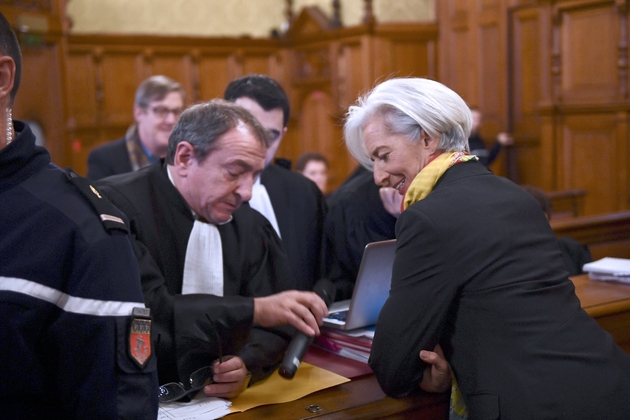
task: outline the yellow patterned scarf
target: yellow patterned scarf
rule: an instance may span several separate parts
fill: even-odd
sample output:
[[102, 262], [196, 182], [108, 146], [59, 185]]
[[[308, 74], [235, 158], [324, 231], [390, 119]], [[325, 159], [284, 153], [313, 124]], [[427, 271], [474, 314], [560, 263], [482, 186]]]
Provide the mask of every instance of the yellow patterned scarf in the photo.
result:
[[[449, 168], [458, 163], [473, 160], [479, 160], [476, 156], [468, 154], [464, 152], [445, 152], [436, 157], [426, 166], [419, 173], [412, 182], [404, 198], [403, 206], [405, 210], [412, 204], [425, 198], [433, 189], [436, 183]], [[461, 391], [452, 372], [452, 386], [451, 393], [450, 410], [462, 419], [467, 419], [468, 415]]]
[[479, 159], [475, 156], [462, 152], [446, 152], [439, 155], [435, 158], [426, 166], [419, 173], [413, 180], [404, 198], [404, 209], [407, 209], [412, 204], [425, 198], [433, 189], [435, 185], [440, 178], [449, 168], [458, 163]]

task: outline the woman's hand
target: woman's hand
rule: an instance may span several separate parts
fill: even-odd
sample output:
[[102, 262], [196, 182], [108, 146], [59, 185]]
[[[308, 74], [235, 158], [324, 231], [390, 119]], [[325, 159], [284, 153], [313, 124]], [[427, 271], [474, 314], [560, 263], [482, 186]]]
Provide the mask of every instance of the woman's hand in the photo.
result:
[[428, 364], [423, 373], [423, 378], [419, 385], [424, 391], [436, 393], [444, 392], [451, 388], [452, 379], [450, 367], [444, 356], [441, 348], [438, 343], [434, 349], [434, 352], [422, 350], [419, 355], [421, 360]]

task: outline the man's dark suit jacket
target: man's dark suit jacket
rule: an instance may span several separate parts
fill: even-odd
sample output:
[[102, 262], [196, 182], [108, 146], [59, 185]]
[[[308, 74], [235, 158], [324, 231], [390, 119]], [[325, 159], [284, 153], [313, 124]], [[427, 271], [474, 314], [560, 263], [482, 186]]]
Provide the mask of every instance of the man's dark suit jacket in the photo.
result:
[[294, 276], [294, 287], [299, 290], [312, 290], [315, 281], [323, 275], [322, 258], [323, 234], [324, 219], [326, 212], [326, 204], [323, 195], [315, 183], [298, 173], [289, 170], [276, 164], [269, 164], [261, 174], [261, 182], [265, 187], [268, 193], [274, 210], [281, 236], [282, 244], [287, 254]]
[[132, 168], [127, 149], [124, 137], [94, 148], [88, 155], [88, 166], [87, 177], [93, 181], [113, 175], [131, 172]]
[[613, 340], [581, 307], [572, 282], [568, 279], [556, 238], [538, 203], [524, 190], [510, 181], [493, 175], [477, 161], [455, 164], [446, 171], [426, 198], [412, 205], [399, 216], [396, 227], [397, 247], [390, 294], [379, 316], [369, 362], [385, 392], [396, 397], [419, 391], [425, 365], [418, 357], [421, 349], [432, 350], [440, 344], [459, 384], [471, 419], [623, 419], [630, 413], [630, 356], [624, 353]]

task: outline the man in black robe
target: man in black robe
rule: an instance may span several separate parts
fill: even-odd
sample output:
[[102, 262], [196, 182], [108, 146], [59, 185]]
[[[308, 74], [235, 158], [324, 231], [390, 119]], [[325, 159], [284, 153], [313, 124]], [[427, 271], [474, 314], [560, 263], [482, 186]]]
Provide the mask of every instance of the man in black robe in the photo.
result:
[[[265, 218], [246, 204], [251, 196], [252, 184], [263, 169], [268, 135], [254, 117], [241, 107], [218, 100], [191, 107], [182, 114], [170, 137], [166, 159], [136, 172], [114, 176], [100, 181], [100, 188], [129, 218], [135, 254], [139, 262], [146, 305], [152, 309], [157, 335], [158, 374], [161, 383], [176, 381], [187, 383], [190, 374], [201, 367], [213, 365], [215, 383], [204, 388], [205, 394], [231, 398], [246, 388], [250, 374], [252, 382], [264, 378], [276, 368], [294, 331], [291, 327], [270, 327], [288, 323], [309, 335], [316, 335], [326, 308], [324, 302], [312, 292], [287, 291], [291, 283], [290, 269], [278, 238]], [[222, 355], [234, 355], [226, 358], [216, 362]]]

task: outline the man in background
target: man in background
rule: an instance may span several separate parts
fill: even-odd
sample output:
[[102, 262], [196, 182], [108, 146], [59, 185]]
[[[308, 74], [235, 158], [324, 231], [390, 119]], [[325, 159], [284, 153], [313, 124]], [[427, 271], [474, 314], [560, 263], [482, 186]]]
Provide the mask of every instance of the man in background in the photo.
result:
[[[558, 237], [558, 243], [562, 256], [563, 261], [570, 276], [584, 274], [583, 267], [584, 265], [593, 261], [592, 256], [587, 246], [582, 244], [574, 239], [569, 237]], [[548, 220], [551, 220], [552, 214], [552, 207], [551, 202], [548, 196], [542, 189], [528, 185], [522, 185], [521, 187], [536, 199]]]
[[479, 131], [481, 127], [483, 114], [480, 109], [475, 107], [470, 107], [471, 113], [473, 118], [473, 122], [469, 139], [469, 143], [470, 153], [477, 156], [482, 164], [487, 167], [495, 161], [503, 147], [513, 144], [513, 138], [509, 133], [501, 132], [497, 135], [497, 138], [489, 149], [481, 136]]
[[0, 12], [0, 204], [0, 318], [3, 322], [0, 338], [0, 417], [10, 419], [60, 418], [71, 419], [155, 419], [158, 411], [156, 362], [151, 343], [151, 317], [144, 305], [137, 262], [134, 257], [122, 214], [99, 195], [87, 180], [53, 165], [47, 150], [35, 145], [35, 137], [27, 124], [11, 118], [11, 108], [20, 82], [21, 56], [17, 40], [5, 17]]
[[286, 132], [289, 119], [290, 105], [284, 89], [274, 80], [267, 76], [254, 74], [236, 79], [229, 84], [224, 93], [224, 98], [237, 104], [251, 112], [271, 135], [271, 144], [266, 153], [265, 168], [260, 177], [254, 184], [250, 206], [264, 215], [270, 222], [276, 231], [287, 254], [294, 278], [294, 287], [299, 290], [312, 290], [315, 283], [323, 275], [322, 256], [323, 227], [326, 210], [325, 200], [320, 190], [313, 182], [301, 175], [276, 164], [271, 163]]
[[88, 167], [87, 178], [96, 180], [109, 176], [138, 170], [165, 157], [169, 136], [179, 116], [184, 109], [185, 93], [179, 83], [165, 76], [157, 75], [149, 78], [142, 82], [136, 91], [133, 112], [135, 122], [129, 128], [124, 137], [102, 145], [92, 150], [88, 157]]

